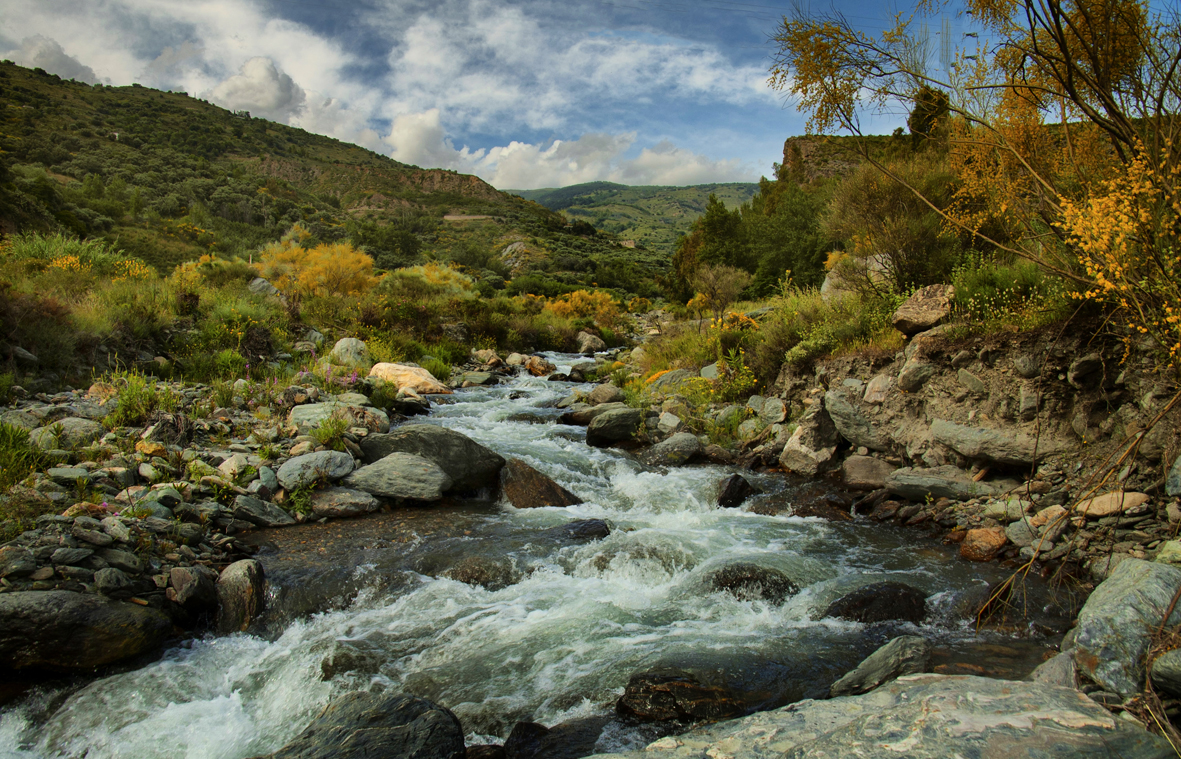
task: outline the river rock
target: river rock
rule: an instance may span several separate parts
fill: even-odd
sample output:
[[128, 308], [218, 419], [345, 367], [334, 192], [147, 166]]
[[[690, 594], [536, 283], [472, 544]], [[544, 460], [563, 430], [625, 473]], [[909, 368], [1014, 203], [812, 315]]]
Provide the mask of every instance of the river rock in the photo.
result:
[[1129, 558], [1114, 567], [1108, 578], [1095, 588], [1078, 616], [1073, 645], [1075, 659], [1081, 671], [1105, 688], [1126, 698], [1141, 692], [1145, 678], [1145, 658], [1153, 632], [1160, 626], [1171, 627], [1181, 623], [1181, 603], [1174, 607], [1168, 621], [1163, 618], [1181, 584], [1181, 568]]
[[96, 572], [94, 577], [95, 589], [102, 595], [115, 598], [124, 598], [130, 595], [134, 584], [129, 576], [121, 570], [113, 567], [106, 567]]
[[1133, 512], [1149, 501], [1149, 496], [1143, 493], [1133, 492], [1128, 492], [1117, 490], [1079, 502], [1075, 509], [1076, 513], [1082, 514], [1091, 519], [1097, 519], [1123, 513]]
[[12, 545], [0, 546], [0, 578], [12, 576], [24, 576], [32, 573], [37, 570], [37, 563], [32, 552], [28, 548]]
[[333, 482], [346, 476], [354, 470], [354, 459], [347, 453], [336, 451], [319, 451], [291, 458], [280, 467], [277, 473], [278, 483], [288, 490], [294, 490], [325, 481]]
[[950, 757], [1002, 757], [1009, 759], [1034, 759], [1040, 757], [1120, 757], [1124, 759], [1163, 759], [1174, 755], [1165, 739], [1152, 735], [1136, 723], [1121, 719], [1076, 690], [1037, 683], [999, 680], [983, 677], [918, 674], [905, 676], [862, 695], [818, 701], [807, 701], [659, 739], [645, 750], [619, 754], [598, 754], [590, 759], [695, 759], [702, 757], [732, 757], [736, 759], [859, 759], [870, 758], [943, 759]]
[[951, 304], [955, 294], [955, 288], [951, 285], [936, 284], [927, 286], [918, 290], [899, 307], [892, 316], [892, 325], [899, 331], [908, 336], [922, 332], [937, 326], [951, 314]]
[[218, 574], [200, 564], [189, 567], [173, 567], [169, 574], [170, 599], [181, 605], [197, 611], [217, 608], [218, 596], [216, 585]]
[[556, 370], [556, 366], [541, 356], [533, 355], [527, 358], [523, 366], [532, 376], [544, 376], [552, 373]]
[[925, 672], [930, 668], [932, 647], [924, 638], [906, 635], [895, 638], [880, 648], [859, 664], [857, 668], [844, 676], [833, 685], [829, 693], [832, 698], [863, 694], [901, 676]]
[[351, 367], [360, 367], [369, 366], [372, 362], [367, 345], [362, 341], [356, 338], [347, 337], [338, 340], [329, 353], [329, 357], [333, 364]]
[[994, 494], [997, 489], [987, 483], [974, 481], [971, 474], [952, 465], [944, 465], [925, 469], [907, 467], [894, 470], [885, 479], [885, 486], [895, 495], [917, 502], [923, 502], [929, 496], [934, 499], [947, 498], [954, 500], [968, 500], [972, 498]]
[[836, 427], [821, 402], [800, 419], [798, 426], [784, 446], [779, 458], [780, 465], [786, 469], [811, 478], [827, 466], [835, 453], [839, 439]]
[[824, 396], [824, 406], [839, 434], [855, 446], [863, 446], [873, 450], [886, 451], [888, 446], [885, 438], [861, 408], [858, 402], [849, 400], [842, 391], [834, 389], [826, 392]]
[[93, 443], [106, 433], [101, 424], [93, 420], [75, 417], [65, 417], [44, 427], [32, 431], [29, 436], [30, 443], [44, 450], [53, 450], [57, 449], [74, 450]]
[[592, 420], [587, 430], [587, 444], [596, 447], [606, 447], [613, 444], [633, 439], [643, 423], [643, 413], [640, 409], [630, 408], [620, 408], [603, 413]]
[[1071, 653], [1067, 652], [1062, 652], [1045, 661], [1035, 669], [1026, 679], [1042, 684], [1070, 688], [1077, 688], [1079, 684], [1077, 676], [1077, 666]]
[[670, 392], [677, 386], [689, 379], [696, 376], [698, 374], [685, 369], [673, 369], [663, 373], [651, 380], [649, 387], [655, 390], [659, 390], [663, 392]]
[[910, 393], [918, 392], [934, 374], [937, 369], [934, 365], [916, 358], [910, 358], [904, 365], [897, 376], [897, 385], [900, 390]]
[[252, 559], [244, 559], [231, 564], [222, 571], [217, 582], [218, 610], [216, 624], [217, 631], [221, 634], [228, 634], [246, 631], [250, 625], [264, 610], [266, 587], [265, 574], [261, 563]]
[[577, 352], [586, 355], [590, 355], [599, 351], [604, 351], [608, 348], [606, 344], [600, 337], [584, 331], [578, 333], [576, 337], [577, 343]]
[[343, 480], [345, 487], [357, 489], [379, 497], [420, 501], [436, 501], [442, 498], [443, 493], [451, 488], [452, 480], [441, 467], [426, 458], [408, 453], [391, 453], [374, 463], [357, 469]]
[[764, 600], [774, 605], [782, 605], [787, 598], [800, 592], [798, 586], [781, 571], [749, 562], [738, 562], [729, 565], [710, 574], [707, 579], [707, 583], [711, 590], [727, 592], [741, 600]]
[[934, 440], [969, 458], [980, 459], [1003, 465], [1018, 466], [1031, 466], [1037, 459], [1065, 451], [1065, 443], [1044, 437], [1039, 439], [1020, 433], [1008, 433], [997, 430], [968, 427], [937, 418], [931, 425], [931, 434]]
[[371, 368], [368, 377], [393, 384], [399, 392], [408, 389], [420, 394], [452, 394], [452, 390], [436, 378], [427, 370], [420, 367], [414, 367], [393, 363], [378, 363]]
[[653, 446], [639, 455], [639, 460], [649, 466], [680, 466], [688, 463], [701, 453], [701, 445], [696, 435], [689, 432], [680, 432]]
[[[520, 722], [514, 726], [503, 746], [503, 759], [577, 759], [593, 754], [595, 745], [611, 718], [603, 717], [588, 717], [564, 722], [549, 728], [533, 722]], [[474, 746], [468, 748], [467, 759], [479, 759], [473, 755]]]
[[567, 490], [550, 478], [520, 459], [510, 458], [501, 473], [501, 484], [505, 496], [515, 508], [564, 507], [583, 503], [582, 499]]
[[0, 667], [9, 669], [44, 668], [59, 670], [88, 670], [145, 653], [158, 647], [171, 632], [172, 624], [166, 615], [154, 609], [92, 595], [61, 590], [22, 591], [0, 594]]
[[467, 491], [496, 486], [502, 469], [505, 465], [505, 458], [460, 433], [437, 425], [423, 424], [404, 424], [383, 435], [369, 435], [361, 440], [361, 449], [368, 463], [375, 463], [392, 453], [411, 454], [428, 460], [444, 471], [451, 480], [450, 488]]
[[960, 544], [960, 554], [962, 558], [972, 561], [991, 561], [1007, 542], [1007, 537], [1004, 528], [994, 527], [990, 528], [976, 528], [968, 530], [964, 539]]
[[235, 499], [232, 509], [232, 514], [234, 518], [262, 527], [280, 527], [295, 524], [295, 519], [284, 510], [268, 502], [246, 495], [239, 495]]
[[412, 759], [465, 759], [465, 750], [463, 730], [458, 719], [447, 709], [420, 698], [396, 694], [355, 691], [338, 697], [324, 709], [306, 729], [284, 747], [262, 759]]
[[587, 402], [595, 406], [606, 403], [620, 403], [624, 402], [625, 398], [623, 391], [618, 387], [611, 383], [605, 383], [596, 386], [587, 397]]
[[444, 577], [473, 586], [479, 586], [491, 591], [497, 591], [521, 581], [523, 575], [516, 568], [510, 558], [493, 558], [485, 556], [467, 556], [442, 573]]
[[341, 487], [332, 487], [314, 491], [311, 495], [311, 507], [314, 514], [318, 517], [325, 517], [332, 518], [357, 516], [378, 510], [380, 504], [376, 498], [370, 494], [357, 490]]
[[1173, 649], [1157, 657], [1152, 664], [1151, 673], [1152, 682], [1155, 689], [1174, 698], [1181, 696], [1181, 649]]
[[734, 474], [721, 482], [719, 487], [718, 506], [724, 508], [738, 508], [752, 495], [758, 492], [745, 478], [738, 474]]
[[678, 721], [682, 722], [711, 721], [735, 717], [746, 711], [746, 704], [723, 682], [714, 682], [714, 678], [703, 678], [700, 673], [672, 667], [661, 667], [632, 675], [623, 694], [616, 702], [616, 712], [631, 719], [649, 722]]
[[885, 461], [874, 457], [854, 455], [847, 458], [842, 465], [842, 476], [844, 484], [850, 489], [865, 490], [877, 490], [885, 487], [887, 478], [897, 467]]
[[288, 423], [295, 426], [300, 434], [307, 434], [331, 418], [343, 416], [351, 426], [363, 427], [372, 432], [386, 432], [389, 428], [389, 417], [384, 411], [371, 407], [351, 405], [335, 401], [295, 406], [289, 413]]
[[630, 408], [624, 403], [616, 402], [592, 406], [580, 403], [573, 406], [559, 418], [560, 423], [581, 426], [587, 426], [596, 418], [610, 411]]
[[828, 606], [821, 617], [834, 617], [867, 624], [893, 620], [920, 623], [926, 616], [926, 594], [911, 586], [901, 583], [888, 581], [875, 583], [861, 587], [843, 596]]

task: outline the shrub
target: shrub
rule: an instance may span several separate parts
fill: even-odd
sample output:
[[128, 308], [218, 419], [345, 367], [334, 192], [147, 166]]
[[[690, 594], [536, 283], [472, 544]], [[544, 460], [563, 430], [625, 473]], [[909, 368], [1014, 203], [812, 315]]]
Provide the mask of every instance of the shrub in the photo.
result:
[[155, 411], [174, 411], [178, 403], [177, 398], [165, 387], [160, 386], [154, 379], [134, 370], [110, 373], [104, 380], [115, 387], [117, 392], [115, 409], [109, 413], [104, 422], [108, 427], [133, 426], [145, 424]]
[[452, 365], [446, 361], [435, 358], [429, 358], [422, 361], [420, 365], [435, 377], [441, 381], [445, 382], [451, 377]]
[[324, 243], [310, 249], [288, 243], [279, 243], [261, 251], [261, 267], [263, 276], [282, 292], [322, 296], [340, 296], [365, 294], [374, 285], [373, 258], [346, 243]]

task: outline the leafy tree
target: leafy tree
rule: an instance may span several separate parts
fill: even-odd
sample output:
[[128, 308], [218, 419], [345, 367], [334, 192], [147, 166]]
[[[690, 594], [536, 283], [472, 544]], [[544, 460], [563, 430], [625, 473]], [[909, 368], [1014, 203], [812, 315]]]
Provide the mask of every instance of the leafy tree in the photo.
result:
[[949, 111], [949, 100], [946, 92], [924, 84], [920, 86], [914, 100], [915, 104], [907, 120], [907, 125], [911, 135], [913, 144], [917, 145], [923, 140], [933, 138], [941, 130], [947, 119]]
[[720, 320], [726, 307], [735, 302], [738, 296], [752, 281], [751, 274], [731, 266], [706, 264], [699, 267], [694, 274], [692, 284], [701, 296], [704, 296], [704, 302], [712, 312], [715, 320]]

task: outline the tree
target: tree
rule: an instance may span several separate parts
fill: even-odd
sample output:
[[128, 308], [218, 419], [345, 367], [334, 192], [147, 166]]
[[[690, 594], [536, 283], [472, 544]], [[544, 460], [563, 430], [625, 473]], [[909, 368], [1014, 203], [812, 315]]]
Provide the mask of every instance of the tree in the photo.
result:
[[913, 144], [917, 146], [923, 140], [935, 137], [945, 124], [949, 111], [949, 100], [946, 92], [925, 84], [920, 86], [914, 100], [915, 104], [907, 120], [907, 125], [911, 135]]
[[738, 296], [752, 281], [751, 274], [731, 266], [706, 264], [699, 267], [692, 278], [692, 284], [708, 305], [716, 322], [721, 319], [725, 308], [734, 302]]
[[860, 116], [865, 108], [887, 109], [915, 100], [924, 86], [948, 93], [948, 161], [959, 183], [951, 203], [942, 207], [863, 148], [863, 158], [910, 191], [951, 225], [1002, 251], [1025, 258], [1081, 286], [1081, 297], [1099, 300], [1111, 307], [1132, 330], [1152, 334], [1174, 365], [1181, 369], [1181, 264], [1177, 237], [1181, 222], [1181, 137], [1176, 113], [1181, 101], [1181, 17], [1176, 10], [1154, 15], [1138, 0], [965, 0], [966, 11], [982, 28], [980, 43], [943, 57], [945, 65], [936, 68], [922, 30], [929, 19], [949, 11], [947, 0], [921, 0], [911, 15], [900, 15], [895, 25], [876, 36], [857, 30], [841, 15], [784, 17], [775, 37], [780, 46], [771, 72], [771, 85], [796, 97], [812, 131], [842, 130], [860, 136]]

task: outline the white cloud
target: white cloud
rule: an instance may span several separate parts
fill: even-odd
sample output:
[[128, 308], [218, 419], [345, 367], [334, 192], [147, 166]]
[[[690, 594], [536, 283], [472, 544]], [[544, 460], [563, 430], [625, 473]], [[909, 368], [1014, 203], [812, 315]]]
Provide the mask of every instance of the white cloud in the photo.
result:
[[306, 98], [304, 90], [295, 83], [292, 78], [278, 68], [273, 60], [263, 57], [254, 57], [245, 62], [238, 73], [221, 82], [210, 93], [211, 100], [228, 109], [236, 111], [243, 110], [250, 112], [254, 115], [282, 122], [296, 114], [303, 108]]
[[678, 147], [666, 140], [650, 148], [643, 148], [635, 158], [626, 158], [636, 139], [635, 132], [619, 134], [591, 133], [569, 141], [557, 140], [545, 145], [515, 141], [485, 150], [457, 149], [447, 136], [438, 108], [395, 118], [390, 134], [383, 139], [392, 157], [405, 163], [431, 168], [447, 168], [478, 175], [496, 187], [506, 189], [533, 189], [543, 187], [557, 187], [599, 180], [608, 180], [628, 184], [687, 184], [726, 181], [753, 181], [758, 172], [736, 160], [715, 160]]
[[100, 80], [92, 68], [81, 63], [78, 59], [68, 55], [58, 42], [42, 35], [38, 34], [22, 40], [20, 48], [6, 53], [4, 57], [24, 66], [32, 68], [41, 68], [64, 79], [72, 79], [92, 84]]

